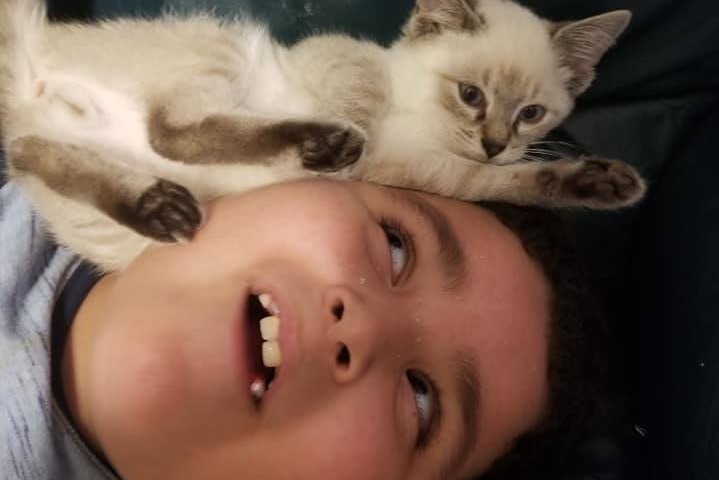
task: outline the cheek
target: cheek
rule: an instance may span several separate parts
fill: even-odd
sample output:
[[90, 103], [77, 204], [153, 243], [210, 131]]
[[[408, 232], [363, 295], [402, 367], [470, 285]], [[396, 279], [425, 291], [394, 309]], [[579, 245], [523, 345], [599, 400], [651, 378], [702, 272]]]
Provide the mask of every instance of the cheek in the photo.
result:
[[179, 480], [194, 480], [201, 478], [225, 479], [250, 478], [254, 480], [306, 480], [329, 479], [355, 480], [407, 478], [408, 464], [408, 450], [400, 448], [395, 428], [394, 410], [387, 405], [387, 397], [371, 396], [360, 394], [350, 396], [327, 393], [320, 402], [312, 400], [313, 407], [278, 421], [274, 419], [269, 426], [266, 422], [240, 440], [226, 444], [216, 443], [208, 450], [192, 456], [172, 478]]
[[93, 357], [91, 378], [92, 394], [90, 399], [97, 436], [107, 455], [121, 466], [147, 461], [139, 445], [157, 445], [157, 451], [167, 451], [167, 435], [179, 414], [188, 393], [177, 379], [187, 376], [188, 365], [183, 361], [172, 339], [166, 338], [161, 341], [144, 329], [122, 329], [116, 324], [98, 339]]
[[[279, 451], [283, 462], [283, 470], [288, 472], [287, 480], [298, 479], [340, 478], [344, 480], [365, 480], [369, 478], [404, 478], [406, 471], [406, 451], [401, 449], [397, 430], [394, 405], [388, 406], [387, 402], [363, 396], [352, 398], [343, 397], [335, 402], [323, 404], [321, 409], [314, 414], [305, 416], [301, 421], [288, 423], [287, 428], [273, 434], [272, 461]], [[284, 478], [278, 474], [272, 478]]]
[[228, 238], [224, 224], [218, 235], [222, 235], [226, 258], [234, 258], [246, 268], [271, 262], [275, 264], [301, 266], [303, 271], [313, 271], [322, 278], [334, 278], [348, 270], [356, 272], [358, 276], [367, 275], [368, 259], [374, 258], [370, 249], [373, 243], [369, 240], [371, 223], [367, 219], [367, 213], [344, 210], [341, 216], [339, 210], [312, 203], [299, 210], [289, 205], [285, 208], [274, 208], [272, 218], [261, 216], [251, 217], [251, 226], [234, 227], [233, 238]]
[[548, 111], [543, 119], [539, 122], [535, 124], [526, 124], [520, 123], [513, 137], [512, 145], [518, 147], [525, 146], [535, 141], [542, 139], [562, 122], [567, 115], [560, 112], [552, 112]]
[[194, 242], [204, 248], [207, 257], [222, 255], [225, 262], [229, 257], [247, 267], [273, 261], [291, 264], [296, 271], [299, 266], [327, 276], [339, 274], [338, 268], [359, 270], [359, 274], [366, 274], [371, 246], [369, 236], [375, 232], [376, 225], [364, 202], [351, 185], [343, 182], [315, 181], [280, 184], [242, 196], [227, 197], [210, 206], [206, 225], [198, 234]]
[[519, 148], [525, 147], [535, 141], [542, 139], [551, 129], [551, 127], [541, 124], [536, 124], [538, 125], [524, 126], [520, 127], [513, 137], [512, 146]]
[[182, 438], [182, 429], [203, 429], [213, 423], [223, 424], [211, 414], [217, 410], [232, 412], [238, 409], [224, 408], [225, 404], [237, 403], [237, 382], [233, 376], [236, 371], [232, 361], [233, 345], [231, 341], [235, 317], [232, 305], [236, 295], [225, 295], [217, 288], [200, 289], [187, 287], [177, 279], [177, 284], [154, 284], [151, 295], [148, 288], [127, 288], [127, 284], [116, 287], [112, 303], [108, 307], [102, 330], [94, 347], [91, 365], [92, 406], [100, 435], [115, 445], [125, 445], [132, 450], [132, 443], [137, 441], [141, 448], [148, 445], [175, 447]]
[[117, 439], [130, 438], [142, 438], [143, 442], [150, 443], [154, 432], [167, 433], [193, 402], [192, 367], [182, 348], [182, 340], [173, 335], [164, 335], [139, 329], [135, 332], [117, 328], [107, 333], [113, 337], [111, 342], [103, 338], [99, 338], [94, 356], [95, 363], [91, 374], [92, 384], [92, 404], [101, 437], [108, 434]]

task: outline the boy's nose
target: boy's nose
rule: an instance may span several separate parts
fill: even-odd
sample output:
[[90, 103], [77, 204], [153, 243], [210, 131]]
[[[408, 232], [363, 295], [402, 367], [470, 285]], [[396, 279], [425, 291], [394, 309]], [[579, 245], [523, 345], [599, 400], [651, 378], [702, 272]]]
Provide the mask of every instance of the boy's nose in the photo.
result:
[[363, 376], [372, 365], [391, 350], [394, 341], [401, 333], [396, 322], [392, 322], [382, 313], [350, 288], [339, 286], [328, 288], [325, 296], [324, 307], [329, 311], [332, 321], [327, 333], [329, 348], [329, 359], [333, 376], [338, 383], [349, 383]]

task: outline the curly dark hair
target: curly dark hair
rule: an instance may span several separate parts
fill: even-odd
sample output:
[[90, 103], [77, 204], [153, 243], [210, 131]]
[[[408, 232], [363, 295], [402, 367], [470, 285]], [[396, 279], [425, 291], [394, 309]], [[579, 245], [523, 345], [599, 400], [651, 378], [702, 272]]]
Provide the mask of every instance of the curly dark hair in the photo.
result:
[[584, 279], [575, 253], [568, 239], [566, 228], [558, 215], [547, 210], [496, 203], [481, 203], [483, 207], [492, 211], [501, 222], [518, 236], [530, 257], [540, 264], [551, 286], [552, 296], [550, 305], [549, 354], [547, 376], [550, 392], [549, 409], [539, 425], [516, 440], [511, 450], [494, 462], [488, 471], [479, 476], [477, 480], [541, 480], [558, 478], [556, 468], [564, 463], [564, 458], [581, 433], [582, 427], [592, 414], [606, 379], [607, 368], [602, 359], [606, 336], [606, 331], [597, 303]]

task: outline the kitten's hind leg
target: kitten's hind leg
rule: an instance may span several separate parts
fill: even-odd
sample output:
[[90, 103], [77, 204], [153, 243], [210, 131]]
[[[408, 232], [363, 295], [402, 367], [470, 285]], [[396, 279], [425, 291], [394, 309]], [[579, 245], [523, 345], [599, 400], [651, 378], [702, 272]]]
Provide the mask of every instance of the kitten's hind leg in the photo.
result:
[[148, 123], [150, 142], [155, 151], [164, 157], [189, 164], [222, 164], [235, 163], [272, 165], [280, 161], [299, 157], [304, 168], [312, 171], [331, 172], [356, 162], [362, 154], [366, 138], [360, 129], [348, 123], [305, 120], [281, 120], [263, 117], [256, 114], [212, 114], [193, 122], [178, 122], [171, 119], [164, 108], [158, 108], [151, 111]]
[[196, 200], [188, 190], [177, 184], [128, 169], [104, 160], [100, 154], [83, 147], [57, 142], [34, 136], [19, 137], [11, 143], [8, 150], [8, 160], [11, 175], [21, 181], [31, 178], [38, 178], [48, 187], [64, 197], [90, 204], [119, 223], [132, 229], [142, 235], [161, 242], [172, 242], [190, 239], [202, 223], [202, 215]]

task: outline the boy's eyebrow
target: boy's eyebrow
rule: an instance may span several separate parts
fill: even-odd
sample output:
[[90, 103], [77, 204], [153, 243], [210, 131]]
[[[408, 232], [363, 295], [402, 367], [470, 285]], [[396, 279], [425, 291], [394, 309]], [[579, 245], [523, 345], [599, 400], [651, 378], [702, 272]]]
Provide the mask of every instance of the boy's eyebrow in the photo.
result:
[[456, 233], [454, 229], [443, 212], [419, 195], [409, 191], [398, 192], [389, 190], [394, 198], [414, 210], [430, 227], [434, 233], [439, 246], [439, 257], [443, 267], [446, 280], [444, 290], [450, 293], [456, 293], [466, 284], [467, 274], [466, 258]]
[[455, 386], [458, 396], [462, 424], [459, 442], [454, 442], [447, 461], [440, 466], [439, 475], [435, 478], [443, 480], [456, 476], [457, 470], [461, 468], [468, 456], [472, 452], [477, 441], [478, 433], [477, 419], [480, 406], [480, 383], [474, 356], [466, 352], [458, 354], [455, 361], [457, 373]]
[[[459, 407], [462, 424], [459, 441], [454, 442], [445, 462], [440, 465], [438, 479], [445, 480], [456, 474], [458, 469], [462, 467], [477, 441], [478, 432], [477, 421], [480, 398], [480, 383], [475, 356], [464, 350], [454, 360], [456, 374], [454, 387]], [[444, 213], [422, 197], [410, 191], [397, 192], [389, 190], [395, 199], [417, 212], [435, 234], [439, 247], [439, 256], [445, 272], [446, 281], [444, 290], [454, 294], [466, 285], [468, 274], [466, 259], [457, 234]]]

